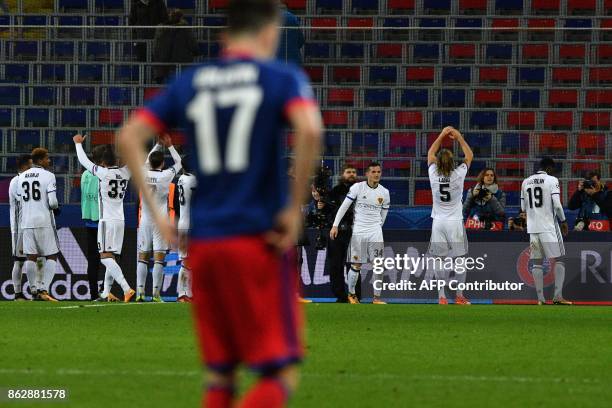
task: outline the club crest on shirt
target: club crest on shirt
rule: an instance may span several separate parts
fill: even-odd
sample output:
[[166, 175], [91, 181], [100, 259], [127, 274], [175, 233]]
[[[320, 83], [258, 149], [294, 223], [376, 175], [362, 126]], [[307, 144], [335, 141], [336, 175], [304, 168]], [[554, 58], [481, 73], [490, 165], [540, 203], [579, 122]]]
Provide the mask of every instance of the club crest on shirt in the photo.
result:
[[379, 204], [382, 204], [383, 202], [383, 198], [382, 197], [378, 197], [378, 199], [377, 199]]

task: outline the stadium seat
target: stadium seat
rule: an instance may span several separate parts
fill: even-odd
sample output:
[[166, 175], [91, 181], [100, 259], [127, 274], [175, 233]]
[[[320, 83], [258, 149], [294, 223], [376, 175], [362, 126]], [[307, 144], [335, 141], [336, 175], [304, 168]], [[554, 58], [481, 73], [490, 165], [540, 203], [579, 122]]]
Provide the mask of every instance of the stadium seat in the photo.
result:
[[419, 30], [417, 36], [419, 41], [444, 41], [445, 34], [443, 28], [447, 27], [446, 26], [446, 20], [443, 18], [418, 18], [419, 26], [423, 30]]
[[530, 64], [549, 63], [549, 48], [548, 44], [523, 44], [521, 51], [521, 63], [526, 64]]
[[582, 81], [582, 67], [552, 67], [552, 81], [553, 85], [580, 85]]
[[382, 33], [383, 39], [389, 41], [393, 41], [402, 40], [406, 41], [410, 39], [410, 30], [404, 30], [401, 28], [410, 27], [410, 19], [403, 17], [388, 17], [383, 19], [383, 23], [382, 25], [385, 29]]
[[382, 129], [386, 128], [385, 120], [386, 116], [384, 111], [372, 110], [367, 110], [365, 111], [359, 111], [355, 113], [357, 113], [358, 121], [357, 126], [361, 129]]
[[324, 110], [322, 113], [323, 117], [323, 121], [326, 127], [331, 128], [347, 128], [349, 124], [348, 117], [348, 112], [344, 110]]
[[469, 125], [471, 129], [497, 129], [497, 112], [493, 111], [474, 111], [470, 113]]
[[317, 40], [334, 40], [337, 35], [337, 31], [333, 29], [325, 29], [331, 27], [338, 27], [338, 22], [336, 17], [313, 17], [310, 21], [310, 25], [314, 28], [310, 33], [312, 39]]
[[68, 105], [78, 106], [81, 105], [92, 105], [96, 104], [96, 89], [92, 87], [72, 87], [67, 89], [67, 97]]
[[347, 26], [351, 29], [346, 32], [346, 34], [349, 40], [364, 41], [371, 41], [373, 32], [372, 28], [374, 25], [374, 21], [372, 17], [368, 17], [358, 18], [353, 17], [348, 19]]
[[21, 105], [21, 92], [22, 88], [17, 86], [0, 86], [0, 105], [9, 105], [7, 106], [16, 105]]
[[438, 94], [438, 106], [443, 107], [465, 107], [465, 99], [466, 93], [465, 89], [441, 89]]
[[344, 43], [340, 45], [340, 59], [344, 61], [353, 61], [360, 62], [364, 60], [365, 56], [365, 49], [364, 44], [360, 43]]
[[57, 89], [54, 87], [42, 87], [39, 86], [32, 88], [32, 94], [31, 105], [53, 105], [57, 104]]
[[319, 61], [326, 61], [334, 57], [333, 49], [329, 43], [306, 43], [304, 47], [304, 56], [305, 60], [314, 62]]
[[440, 44], [414, 44], [412, 48], [412, 61], [418, 63], [424, 63], [439, 62], [440, 58]]
[[485, 84], [493, 83], [496, 84], [503, 84], [507, 83], [508, 79], [508, 68], [504, 66], [496, 67], [488, 67], [480, 66], [479, 69], [479, 79], [480, 83]]
[[545, 68], [535, 67], [519, 67], [517, 74], [517, 84], [544, 84], [545, 78]]
[[342, 134], [338, 132], [326, 132], [325, 137], [324, 156], [338, 156], [341, 154], [342, 144]]
[[503, 104], [503, 89], [476, 89], [474, 92], [474, 106], [481, 107], [501, 107]]
[[76, 127], [87, 127], [88, 125], [87, 117], [88, 111], [84, 109], [61, 109], [60, 113], [61, 121], [61, 126]]
[[132, 98], [132, 88], [128, 87], [110, 87], [107, 91], [107, 100], [108, 104], [117, 106], [118, 105], [133, 105]]
[[612, 45], [608, 44], [599, 44], [595, 46], [596, 50], [595, 53], [596, 59], [596, 63], [601, 64], [610, 64], [612, 61]]
[[114, 71], [114, 76], [115, 82], [120, 83], [140, 82], [140, 70], [138, 65], [116, 65]]
[[548, 105], [552, 107], [561, 108], [573, 108], [578, 106], [578, 90], [574, 89], [550, 89], [548, 95]]
[[14, 122], [14, 114], [12, 108], [0, 108], [0, 126], [5, 127], [11, 127], [15, 126], [13, 122]]
[[567, 15], [587, 15], [591, 16], [596, 14], [596, 0], [567, 0]]
[[540, 108], [540, 90], [536, 89], [516, 89], [512, 90], [511, 105], [512, 107], [523, 108]]
[[519, 15], [523, 14], [523, 0], [496, 0], [495, 5], [495, 10], [496, 14], [501, 15]]
[[156, 87], [148, 87], [143, 90], [143, 99], [145, 102], [151, 99], [156, 95], [160, 93], [163, 89], [164, 88]]
[[31, 153], [34, 148], [42, 146], [41, 139], [41, 135], [40, 130], [15, 130], [14, 133], [14, 141], [15, 149], [14, 153]]
[[354, 88], [329, 88], [327, 92], [327, 104], [331, 106], [354, 106]]
[[476, 56], [476, 44], [450, 44], [448, 53], [449, 55], [449, 62], [454, 63], [471, 63], [475, 62]]
[[536, 116], [534, 111], [512, 111], [507, 113], [507, 128], [511, 129], [530, 130], [535, 128]]
[[471, 80], [471, 67], [467, 66], [446, 66], [442, 68], [442, 82], [445, 84], [469, 84]]
[[364, 92], [364, 96], [363, 100], [365, 106], [380, 107], [391, 107], [391, 89], [365, 89]]
[[[581, 159], [586, 161], [578, 162], [573, 162], [571, 167], [571, 171], [573, 175], [579, 175], [577, 176], [587, 177], [588, 173], [592, 171], [597, 171], [601, 173], [601, 161], [597, 160], [597, 158], [592, 156], [584, 156], [576, 155], [573, 159]], [[599, 159], [603, 161], [604, 157], [601, 157]], [[570, 184], [576, 185], [576, 183], [567, 183]], [[576, 187], [575, 186], [572, 192], [574, 192]]]
[[493, 64], [507, 64], [512, 63], [513, 57], [513, 44], [487, 44], [485, 50], [485, 59], [486, 63]]
[[461, 128], [461, 112], [457, 111], [434, 111], [431, 116], [431, 123], [433, 128], [437, 128], [441, 129], [447, 126], [452, 126], [456, 128]]
[[426, 66], [411, 66], [406, 69], [406, 79], [407, 83], [434, 83], [435, 69], [433, 66], [428, 67]]
[[483, 20], [480, 18], [459, 18], [455, 20], [454, 26], [458, 29], [453, 31], [453, 40], [458, 41], [482, 41], [482, 34]]
[[416, 156], [416, 133], [410, 132], [394, 132], [389, 135], [389, 145], [387, 155], [390, 157], [412, 157]]
[[373, 50], [374, 58], [380, 62], [401, 62], [403, 54], [403, 45], [399, 43], [383, 43], [381, 44], [375, 44]]
[[348, 84], [351, 83], [356, 84], [360, 83], [361, 79], [361, 70], [359, 66], [333, 66], [332, 69], [332, 79], [334, 83]]
[[502, 133], [497, 137], [500, 137], [501, 145], [501, 153], [505, 154], [505, 157], [509, 157], [509, 155], [523, 155], [529, 151], [530, 141], [530, 137], [529, 133]]
[[92, 146], [98, 145], [111, 144], [115, 143], [115, 131], [105, 131], [95, 130], [91, 132], [91, 142]]
[[610, 130], [610, 112], [606, 111], [586, 111], [582, 113], [581, 128], [584, 130]]
[[4, 80], [1, 82], [13, 82], [17, 83], [30, 81], [30, 65], [26, 64], [14, 64], [4, 64], [5, 72]]
[[312, 83], [322, 83], [324, 79], [324, 70], [322, 66], [318, 65], [305, 65], [304, 70]]
[[492, 21], [491, 26], [493, 29], [491, 33], [491, 38], [495, 41], [518, 41], [519, 37], [519, 33], [518, 29], [519, 25], [519, 20], [516, 18], [494, 18]]
[[[124, 12], [124, 8], [125, 4], [124, 0], [95, 0], [95, 8], [97, 11], [114, 13], [117, 12]], [[183, 1], [185, 0], [180, 0]]]
[[180, 9], [184, 11], [194, 11], [196, 8], [196, 0], [167, 0], [167, 7], [170, 8], [176, 8]]
[[499, 159], [512, 159], [507, 161], [503, 160], [497, 161], [495, 165], [495, 170], [498, 177], [523, 177], [525, 173], [525, 167], [526, 161], [520, 159], [526, 159], [529, 155], [508, 155], [500, 154], [496, 157]]
[[395, 111], [395, 127], [399, 129], [421, 129], [423, 126], [423, 116], [422, 112], [416, 111]]
[[50, 116], [50, 110], [47, 108], [28, 108], [24, 109], [18, 109], [18, 116], [21, 116], [23, 120], [23, 127], [46, 127], [50, 126], [51, 121]]
[[597, 85], [612, 84], [612, 70], [607, 67], [590, 67], [589, 70], [589, 83], [592, 85]]
[[604, 134], [594, 133], [580, 133], [577, 138], [576, 145], [576, 150], [577, 154], [586, 155], [605, 155], [606, 143], [606, 137]]
[[423, 9], [425, 15], [430, 15], [450, 14], [451, 8], [451, 0], [423, 0]]
[[61, 11], [66, 12], [83, 12], [88, 9], [88, 0], [58, 0], [58, 7]]
[[222, 11], [227, 9], [229, 2], [229, 0], [209, 0], [208, 5], [209, 10], [212, 12], [217, 12]]
[[95, 64], [79, 64], [77, 67], [77, 78], [79, 82], [99, 82], [103, 81], [103, 75], [104, 69], [103, 65]]
[[554, 29], [556, 26], [556, 19], [548, 18], [532, 18], [528, 20], [527, 26], [530, 30], [527, 34], [529, 41], [542, 41], [553, 42], [555, 39], [555, 34]]
[[468, 142], [474, 153], [476, 157], [490, 157], [492, 150], [492, 137], [491, 133], [479, 133], [469, 132], [464, 135], [467, 142]]
[[586, 48], [584, 44], [560, 44], [558, 50], [558, 57], [560, 63], [580, 63], [584, 62], [586, 54]]
[[433, 199], [431, 191], [431, 187], [428, 181], [415, 181], [414, 205], [431, 206], [433, 201]]
[[475, 15], [482, 15], [486, 14], [487, 10], [487, 0], [459, 0], [458, 10], [460, 14]]
[[521, 181], [499, 181], [499, 188], [505, 193], [506, 197], [506, 206], [520, 206], [520, 195]]
[[287, 0], [283, 3], [285, 3], [288, 9], [295, 13], [300, 14], [304, 13], [306, 12], [307, 2], [306, 0]]
[[104, 42], [85, 42], [85, 54], [88, 61], [109, 61], [111, 54], [110, 43]]
[[539, 155], [545, 155], [566, 157], [567, 155], [568, 142], [566, 134], [554, 133], [543, 133], [539, 135]]
[[533, 14], [540, 15], [558, 15], [560, 10], [560, 0], [531, 0], [531, 10]]
[[[409, 177], [410, 175], [411, 162], [406, 160], [384, 160], [382, 167], [383, 177]], [[399, 204], [407, 204], [408, 200], [408, 190], [409, 180], [403, 180], [399, 183], [402, 187], [398, 190], [404, 190], [405, 198], [401, 200], [395, 199], [395, 201], [391, 192], [391, 202]], [[389, 190], [388, 182], [392, 180], [386, 180], [385, 184]]]
[[50, 52], [49, 59], [56, 61], [70, 61], [74, 60], [77, 55], [76, 51], [76, 46], [75, 42], [71, 41], [54, 41], [50, 43]]
[[370, 84], [387, 84], [392, 85], [397, 83], [397, 66], [372, 66], [369, 70], [369, 80]]
[[[429, 148], [432, 145], [439, 135], [439, 132], [429, 132], [422, 135], [421, 140], [421, 151], [426, 152]], [[445, 138], [440, 146], [443, 148], [453, 149], [454, 142], [449, 138]], [[425, 172], [421, 174], [428, 175], [426, 161], [425, 163]]]
[[331, 14], [342, 14], [342, 0], [315, 0], [315, 5], [316, 13], [320, 15]]
[[[390, 200], [392, 205], [407, 205], [409, 202], [409, 182], [406, 180], [385, 180], [385, 187], [389, 189]], [[397, 166], [400, 168], [394, 168], [396, 171], [409, 172], [409, 168], [405, 169], [404, 167], [410, 163], [402, 163], [392, 164], [388, 161], [385, 161], [387, 167], [393, 168], [392, 166]], [[385, 169], [383, 166], [383, 172]]]
[[123, 110], [117, 109], [101, 109], [98, 114], [98, 126], [103, 127], [116, 127], [121, 125], [124, 119]]
[[[566, 19], [564, 26], [566, 29], [563, 33], [565, 41], [586, 42], [591, 41], [591, 30], [584, 30], [588, 28], [592, 28], [592, 21], [589, 17], [589, 19]], [[572, 28], [576, 28], [578, 30], [572, 30]]]
[[402, 107], [427, 107], [429, 102], [429, 93], [428, 89], [405, 89], [401, 91], [400, 103]]
[[612, 107], [612, 90], [587, 90], [585, 99], [586, 107], [591, 108], [608, 108]]
[[[57, 156], [59, 155], [53, 155], [51, 158], [51, 164], [53, 173], [66, 173], [69, 169], [69, 157], [65, 155]], [[62, 176], [56, 176], [56, 195], [59, 205], [66, 204], [65, 192], [66, 190], [65, 186], [66, 177]]]
[[36, 41], [12, 41], [6, 44], [12, 48], [13, 58], [17, 60], [40, 60], [39, 47], [39, 43]]
[[612, 0], [604, 0], [603, 3], [603, 14], [606, 15], [612, 15]]
[[[107, 28], [107, 26], [119, 26], [124, 25], [124, 17], [115, 16], [111, 15], [100, 15], [93, 17], [93, 23], [96, 28], [93, 28], [92, 35], [91, 39], [108, 39], [106, 40], [116, 39], [116, 30]], [[128, 56], [119, 54], [116, 54], [118, 57], [125, 58]], [[82, 39], [82, 35], [78, 37]]]
[[403, 15], [410, 14], [414, 14], [415, 6], [415, 0], [387, 0], [387, 7], [390, 14], [399, 14]]
[[[375, 157], [379, 155], [378, 149], [379, 147], [379, 134], [370, 132], [359, 132], [351, 135], [350, 139], [350, 149], [346, 154], [355, 157]], [[384, 116], [383, 121], [384, 123]]]
[[573, 111], [548, 111], [544, 113], [544, 128], [554, 130], [560, 130], [564, 129], [571, 130], [573, 126]]

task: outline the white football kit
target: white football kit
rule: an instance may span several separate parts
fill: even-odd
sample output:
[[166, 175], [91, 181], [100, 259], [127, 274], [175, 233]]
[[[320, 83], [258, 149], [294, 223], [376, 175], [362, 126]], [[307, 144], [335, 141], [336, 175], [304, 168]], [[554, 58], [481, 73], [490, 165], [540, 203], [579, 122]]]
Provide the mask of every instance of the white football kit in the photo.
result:
[[191, 222], [191, 203], [192, 195], [196, 188], [197, 184], [197, 180], [194, 175], [186, 173], [186, 174], [181, 175], [177, 183], [177, 187], [180, 207], [180, 215], [178, 223], [179, 243], [179, 259], [183, 259], [187, 257], [187, 238], [189, 234]]
[[21, 203], [21, 228], [23, 232], [23, 252], [27, 255], [49, 256], [59, 253], [59, 241], [57, 235], [54, 215], [52, 209], [58, 208], [58, 203], [56, 195], [56, 178], [54, 174], [39, 166], [35, 165], [26, 171], [20, 174], [17, 183], [17, 194]]
[[527, 231], [530, 236], [531, 259], [557, 258], [565, 255], [565, 251], [561, 231], [556, 219], [557, 217], [562, 221], [566, 220], [560, 200], [559, 180], [543, 171], [539, 171], [523, 181], [521, 188], [521, 209], [527, 213]]
[[10, 223], [12, 239], [12, 254], [14, 258], [25, 258], [23, 251], [23, 232], [20, 225], [21, 223], [21, 201], [17, 190], [19, 174], [12, 178], [9, 187], [10, 218]]
[[390, 198], [389, 191], [380, 184], [375, 188], [370, 187], [366, 180], [352, 185], [341, 208], [336, 215], [333, 225], [337, 227], [352, 202], [354, 202], [354, 216], [353, 229], [349, 249], [347, 256], [347, 262], [359, 264], [368, 263], [383, 255], [384, 243], [382, 228], [386, 218], [390, 203]]
[[98, 234], [97, 239], [99, 252], [113, 253], [119, 255], [122, 249], [125, 223], [123, 203], [129, 180], [131, 175], [127, 167], [103, 167], [96, 165], [90, 161], [83, 149], [82, 144], [78, 143], [76, 145], [77, 155], [80, 163], [95, 176], [99, 179], [99, 194], [98, 198], [99, 212]]
[[[168, 169], [162, 170], [153, 170], [148, 167], [148, 158], [145, 164], [145, 182], [152, 193], [153, 199], [162, 214], [168, 214], [168, 203], [169, 187], [172, 181], [182, 167], [180, 156], [172, 145], [168, 149], [174, 161], [174, 165]], [[143, 201], [140, 221], [138, 231], [138, 252], [164, 252], [168, 250], [168, 244], [163, 238], [159, 230], [156, 225], [150, 210], [147, 205]], [[161, 145], [157, 144], [151, 152], [161, 149]]]
[[468, 253], [468, 243], [463, 222], [462, 207], [462, 199], [464, 182], [468, 169], [466, 162], [461, 164], [453, 170], [449, 177], [439, 174], [436, 162], [432, 163], [428, 170], [433, 199], [433, 204], [431, 216], [433, 220], [430, 244], [428, 254], [438, 257], [459, 257]]

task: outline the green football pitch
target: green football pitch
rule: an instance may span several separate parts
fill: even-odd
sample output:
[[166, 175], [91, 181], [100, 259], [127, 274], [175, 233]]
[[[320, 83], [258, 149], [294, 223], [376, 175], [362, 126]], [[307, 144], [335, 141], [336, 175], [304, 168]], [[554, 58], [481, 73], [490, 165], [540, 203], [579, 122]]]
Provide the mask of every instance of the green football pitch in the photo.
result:
[[[307, 351], [300, 388], [291, 401], [293, 407], [601, 407], [612, 405], [612, 307], [512, 306], [365, 305], [311, 304], [306, 307], [308, 321], [306, 333]], [[0, 387], [6, 395], [6, 389], [67, 389], [69, 394], [67, 401], [54, 403], [48, 406], [93, 407], [198, 407], [202, 379], [189, 308], [187, 304], [106, 304], [101, 306], [84, 303], [2, 302], [0, 306]], [[0, 406], [47, 406], [49, 401], [10, 403], [3, 399]], [[241, 376], [245, 388], [254, 378], [245, 371]]]

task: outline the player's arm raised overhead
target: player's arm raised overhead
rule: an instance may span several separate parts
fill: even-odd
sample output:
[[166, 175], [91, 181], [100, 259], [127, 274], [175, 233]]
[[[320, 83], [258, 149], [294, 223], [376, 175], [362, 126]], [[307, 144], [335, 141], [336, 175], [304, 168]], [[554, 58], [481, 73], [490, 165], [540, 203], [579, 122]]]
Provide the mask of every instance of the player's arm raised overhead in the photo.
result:
[[468, 167], [470, 166], [474, 156], [473, 152], [461, 133], [457, 130], [451, 127], [450, 130], [449, 136], [453, 139], [457, 140], [464, 154], [464, 161]]
[[434, 142], [433, 142], [428, 151], [428, 166], [437, 162], [436, 154], [440, 149], [442, 142], [451, 132], [452, 128], [450, 127], [445, 127], [438, 136]]
[[171, 137], [167, 134], [163, 134], [165, 135], [160, 136], [160, 140], [168, 149], [175, 164], [170, 168], [176, 175], [181, 170], [182, 166], [182, 160], [179, 154], [176, 150], [172, 143]]
[[82, 146], [86, 136], [78, 134], [73, 137], [73, 141], [74, 141], [78, 159], [81, 165], [91, 172], [94, 175], [100, 178], [104, 177], [108, 173], [107, 169], [99, 166], [92, 162], [87, 156]]
[[149, 165], [150, 157], [152, 153], [161, 149], [162, 148], [162, 144], [161, 144], [158, 142], [157, 142], [148, 154], [144, 163], [147, 167]]

